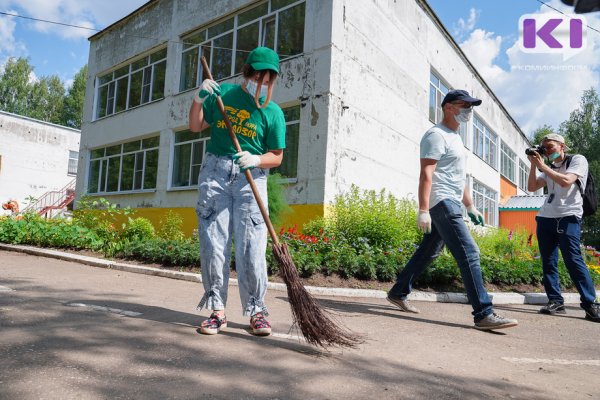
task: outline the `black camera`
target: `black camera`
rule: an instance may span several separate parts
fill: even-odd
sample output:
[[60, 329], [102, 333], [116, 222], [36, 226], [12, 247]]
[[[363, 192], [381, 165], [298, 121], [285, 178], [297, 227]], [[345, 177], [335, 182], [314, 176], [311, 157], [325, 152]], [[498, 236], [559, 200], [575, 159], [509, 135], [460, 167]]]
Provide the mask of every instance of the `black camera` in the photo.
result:
[[543, 146], [537, 145], [539, 146], [536, 146], [529, 148], [526, 149], [525, 152], [526, 155], [533, 155], [536, 153], [543, 155], [545, 154], [545, 149]]

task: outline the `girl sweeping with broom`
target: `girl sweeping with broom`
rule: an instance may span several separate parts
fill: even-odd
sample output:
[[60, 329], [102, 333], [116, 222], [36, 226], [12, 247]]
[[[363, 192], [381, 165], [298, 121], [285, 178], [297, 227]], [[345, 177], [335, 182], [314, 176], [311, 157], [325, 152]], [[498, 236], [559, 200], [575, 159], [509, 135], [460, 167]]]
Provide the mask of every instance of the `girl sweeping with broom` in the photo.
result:
[[[271, 326], [267, 320], [268, 312], [264, 302], [267, 286], [266, 250], [267, 244], [267, 228], [244, 172], [249, 169], [263, 201], [267, 201], [267, 179], [268, 169], [281, 165], [285, 143], [285, 120], [281, 108], [271, 100], [273, 87], [279, 72], [279, 57], [272, 49], [260, 47], [251, 51], [242, 70], [244, 81], [241, 85], [227, 84], [219, 85], [212, 79], [204, 80], [192, 104], [189, 115], [189, 127], [194, 132], [199, 132], [211, 126], [211, 133], [199, 177], [199, 195], [196, 211], [198, 216], [202, 281], [205, 292], [197, 309], [207, 308], [212, 310], [210, 317], [201, 324], [199, 331], [204, 334], [213, 335], [228, 324], [225, 314], [227, 299], [232, 237], [235, 245], [235, 261], [243, 314], [250, 317], [250, 326], [253, 334], [262, 336], [271, 334]], [[217, 105], [217, 94], [221, 97], [242, 151], [237, 152], [228, 134], [228, 129]]]

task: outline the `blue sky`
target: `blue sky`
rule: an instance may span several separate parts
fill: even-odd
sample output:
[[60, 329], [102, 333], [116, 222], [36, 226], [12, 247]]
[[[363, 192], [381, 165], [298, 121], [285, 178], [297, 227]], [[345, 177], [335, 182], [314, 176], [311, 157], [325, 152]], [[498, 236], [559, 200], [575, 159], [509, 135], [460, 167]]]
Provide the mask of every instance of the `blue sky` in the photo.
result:
[[[588, 45], [586, 50], [567, 60], [556, 54], [525, 54], [519, 48], [519, 18], [525, 14], [556, 13], [536, 0], [429, 0], [430, 5], [494, 92], [526, 134], [530, 134], [538, 127], [547, 124], [557, 128], [578, 105], [583, 90], [593, 87], [600, 90], [600, 32], [588, 30]], [[69, 28], [0, 15], [0, 66], [10, 57], [28, 57], [35, 68], [35, 76], [56, 74], [69, 85], [74, 75], [88, 60], [88, 38], [94, 31]], [[15, 13], [26, 16], [102, 29], [133, 11], [147, 0], [0, 0], [0, 11]], [[588, 24], [600, 31], [600, 12], [585, 14]], [[570, 14], [572, 9], [564, 5], [558, 0], [547, 0], [548, 4]], [[539, 67], [553, 67], [554, 71], [540, 71]]]
[[[497, 96], [527, 135], [531, 135], [535, 129], [547, 124], [556, 129], [578, 105], [583, 91], [592, 87], [600, 92], [600, 31], [600, 12], [584, 14], [588, 25], [598, 31], [587, 28], [587, 48], [567, 60], [561, 54], [526, 54], [520, 49], [519, 20], [523, 14], [539, 14], [552, 13], [562, 19], [563, 15], [536, 0], [428, 0], [430, 5]], [[564, 13], [573, 14], [573, 9], [556, 0], [543, 0], [547, 4]]]
[[[8, 57], [26, 57], [35, 68], [34, 72], [35, 76], [56, 75], [69, 84], [78, 70], [87, 63], [89, 47], [87, 38], [96, 32], [90, 30], [70, 28], [13, 17], [0, 15], [0, 66], [4, 63]], [[140, 7], [147, 0], [0, 0], [0, 11], [30, 17], [98, 29], [102, 29]]]
[[[534, 0], [427, 0], [446, 27], [459, 43], [465, 40], [470, 32], [477, 28], [483, 28], [487, 31], [492, 32], [505, 38], [502, 44], [501, 55], [518, 39], [518, 22], [521, 15], [531, 13], [540, 8], [540, 3]], [[500, 57], [498, 61], [503, 68], [508, 68], [507, 57]]]

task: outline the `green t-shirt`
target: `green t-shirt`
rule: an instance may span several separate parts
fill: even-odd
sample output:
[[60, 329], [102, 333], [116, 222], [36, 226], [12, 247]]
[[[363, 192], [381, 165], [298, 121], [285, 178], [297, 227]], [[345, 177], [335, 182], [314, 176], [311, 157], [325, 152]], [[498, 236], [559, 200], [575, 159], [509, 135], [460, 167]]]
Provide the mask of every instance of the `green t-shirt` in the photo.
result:
[[[286, 129], [284, 115], [280, 107], [271, 100], [266, 108], [258, 109], [252, 96], [243, 90], [240, 85], [228, 84], [221, 84], [221, 97], [235, 133], [242, 149], [256, 155], [263, 155], [269, 150], [284, 149]], [[211, 137], [207, 146], [207, 151], [218, 156], [234, 155], [236, 151], [230, 138], [224, 121], [216, 102], [216, 96], [210, 96], [203, 105], [204, 119], [211, 127]], [[261, 105], [265, 98], [260, 98]]]

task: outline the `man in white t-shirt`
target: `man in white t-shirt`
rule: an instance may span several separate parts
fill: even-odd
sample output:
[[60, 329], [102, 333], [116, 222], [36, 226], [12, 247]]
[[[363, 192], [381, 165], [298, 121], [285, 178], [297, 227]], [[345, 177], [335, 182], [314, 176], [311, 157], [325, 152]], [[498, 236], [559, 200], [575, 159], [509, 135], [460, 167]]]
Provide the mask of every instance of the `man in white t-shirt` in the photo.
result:
[[[548, 188], [548, 195], [536, 218], [537, 226], [536, 230], [542, 262], [543, 282], [548, 299], [548, 304], [540, 309], [540, 314], [566, 314], [560, 286], [558, 270], [558, 251], [559, 247], [570, 276], [580, 295], [581, 306], [586, 312], [586, 319], [596, 322], [600, 322], [599, 310], [600, 306], [596, 301], [595, 287], [581, 253], [580, 245], [581, 223], [583, 212], [583, 196], [588, 174], [588, 163], [585, 157], [581, 155], [565, 156], [566, 147], [564, 138], [560, 135], [553, 133], [543, 137], [541, 145], [547, 158], [551, 161], [551, 165], [546, 165], [538, 151], [528, 156], [531, 166], [528, 181], [528, 190], [533, 192], [545, 186]], [[538, 169], [541, 173], [537, 174]]]
[[474, 223], [484, 225], [483, 216], [474, 206], [466, 181], [465, 167], [467, 154], [458, 131], [460, 123], [467, 123], [472, 115], [473, 107], [481, 104], [482, 100], [471, 97], [465, 90], [452, 90], [447, 93], [442, 102], [443, 120], [425, 133], [420, 144], [420, 162], [421, 166], [418, 192], [419, 202], [418, 227], [425, 233], [419, 247], [399, 275], [396, 283], [388, 293], [388, 300], [405, 312], [419, 313], [418, 309], [408, 302], [407, 297], [412, 289], [412, 283], [431, 263], [440, 253], [445, 244], [456, 260], [461, 273], [468, 299], [473, 308], [475, 328], [483, 330], [489, 330], [513, 327], [518, 324], [516, 320], [503, 318], [494, 313], [491, 300], [484, 286], [481, 272], [479, 250], [463, 219], [461, 202], [465, 205], [468, 213]]

